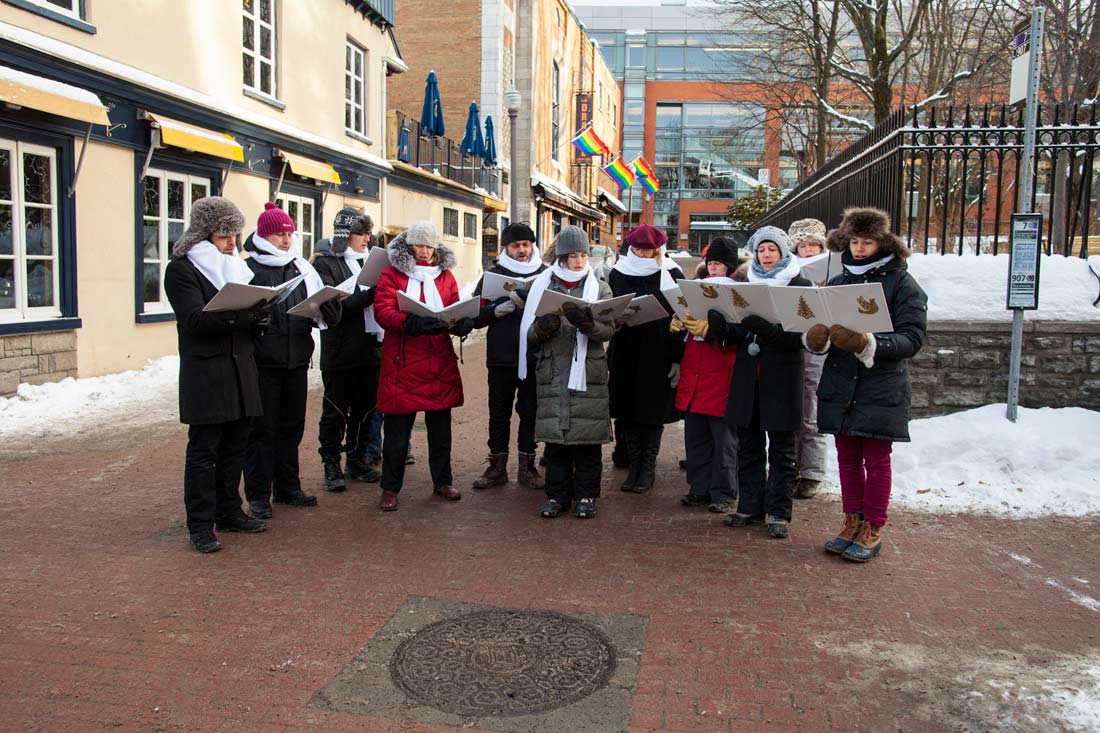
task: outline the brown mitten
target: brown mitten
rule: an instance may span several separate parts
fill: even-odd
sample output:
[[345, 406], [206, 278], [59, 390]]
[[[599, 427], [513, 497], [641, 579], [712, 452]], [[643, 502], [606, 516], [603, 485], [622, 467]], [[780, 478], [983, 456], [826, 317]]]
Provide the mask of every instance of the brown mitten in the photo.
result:
[[533, 331], [536, 339], [543, 342], [549, 340], [560, 328], [561, 322], [560, 317], [556, 314], [546, 314], [537, 318], [533, 325]]
[[832, 342], [840, 348], [844, 349], [858, 355], [866, 348], [868, 341], [868, 336], [839, 325], [832, 325], [829, 330], [829, 336]]
[[829, 339], [829, 330], [824, 324], [815, 324], [806, 332], [806, 344], [809, 349], [814, 352], [821, 352], [825, 347]]

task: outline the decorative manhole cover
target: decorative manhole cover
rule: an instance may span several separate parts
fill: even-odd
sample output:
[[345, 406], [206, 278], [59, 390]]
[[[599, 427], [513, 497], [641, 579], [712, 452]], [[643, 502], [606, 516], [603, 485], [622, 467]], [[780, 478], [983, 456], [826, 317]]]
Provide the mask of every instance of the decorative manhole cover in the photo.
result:
[[615, 670], [615, 651], [607, 637], [597, 629], [581, 621], [554, 612], [498, 611], [477, 612], [429, 625], [399, 645], [389, 664], [393, 682], [414, 700], [437, 709], [462, 716], [521, 715], [545, 711], [578, 701], [605, 686]]

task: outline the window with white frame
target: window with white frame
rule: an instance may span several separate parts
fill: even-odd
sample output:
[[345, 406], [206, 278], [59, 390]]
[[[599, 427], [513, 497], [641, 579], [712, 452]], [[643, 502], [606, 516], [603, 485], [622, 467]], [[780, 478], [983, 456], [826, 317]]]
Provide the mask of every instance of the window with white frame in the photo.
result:
[[345, 127], [347, 132], [367, 136], [366, 105], [367, 83], [366, 79], [367, 57], [367, 52], [357, 45], [349, 41], [346, 45], [345, 90]]
[[443, 234], [448, 236], [459, 237], [459, 219], [457, 209], [444, 208], [443, 213]]
[[183, 235], [193, 202], [210, 195], [210, 182], [208, 178], [161, 170], [149, 169], [143, 179], [142, 213], [143, 221], [142, 256], [143, 313], [168, 311], [170, 307], [164, 289], [164, 272], [171, 255], [172, 245]]
[[464, 213], [463, 218], [463, 234], [464, 238], [473, 239], [477, 239], [477, 215], [470, 213]]
[[272, 98], [276, 98], [276, 45], [275, 22], [276, 0], [242, 0], [243, 31], [242, 50], [243, 83], [246, 88]]
[[31, 4], [77, 19], [81, 19], [81, 5], [80, 0], [28, 0]]
[[309, 259], [312, 255], [315, 237], [315, 218], [314, 214], [317, 208], [315, 200], [310, 197], [281, 193], [274, 202], [288, 214], [295, 224], [295, 231], [302, 241], [303, 258]]
[[0, 140], [0, 321], [11, 321], [60, 316], [58, 203], [56, 154], [53, 149], [10, 140]]

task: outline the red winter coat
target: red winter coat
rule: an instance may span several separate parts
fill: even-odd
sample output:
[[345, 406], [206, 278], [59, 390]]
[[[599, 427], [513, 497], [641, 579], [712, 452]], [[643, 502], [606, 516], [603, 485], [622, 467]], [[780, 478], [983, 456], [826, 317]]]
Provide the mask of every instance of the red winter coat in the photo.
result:
[[677, 410], [716, 417], [724, 417], [736, 356], [737, 346], [719, 346], [709, 342], [696, 340], [689, 333], [680, 369], [680, 378], [677, 388], [675, 406]]
[[[405, 313], [399, 310], [396, 292], [406, 290], [409, 276], [389, 265], [379, 277], [374, 303], [376, 321], [385, 329], [376, 409], [383, 414], [405, 414], [449, 409], [463, 405], [463, 392], [457, 357], [448, 333], [409, 337], [404, 334]], [[434, 281], [445, 307], [459, 300], [458, 284], [449, 269], [445, 269]]]

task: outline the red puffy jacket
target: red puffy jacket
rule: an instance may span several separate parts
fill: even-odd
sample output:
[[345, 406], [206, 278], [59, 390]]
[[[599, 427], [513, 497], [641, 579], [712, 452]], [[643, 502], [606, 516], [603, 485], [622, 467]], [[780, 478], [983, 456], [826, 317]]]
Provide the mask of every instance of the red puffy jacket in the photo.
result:
[[[405, 414], [448, 409], [463, 405], [463, 392], [457, 357], [448, 333], [410, 337], [404, 334], [405, 313], [399, 310], [396, 291], [406, 291], [409, 276], [389, 265], [381, 274], [375, 295], [374, 306], [376, 321], [385, 329], [376, 409], [383, 414]], [[445, 307], [459, 300], [458, 283], [451, 272], [446, 269], [434, 280]]]
[[737, 346], [720, 346], [704, 341], [698, 341], [688, 334], [685, 352], [680, 367], [680, 378], [677, 388], [675, 406], [677, 410], [716, 417], [725, 416], [733, 369], [735, 363]]

